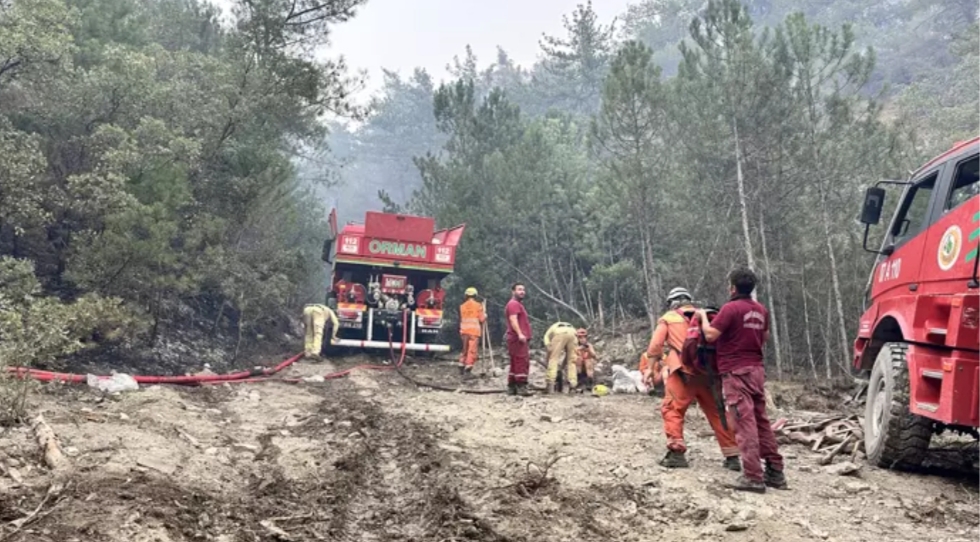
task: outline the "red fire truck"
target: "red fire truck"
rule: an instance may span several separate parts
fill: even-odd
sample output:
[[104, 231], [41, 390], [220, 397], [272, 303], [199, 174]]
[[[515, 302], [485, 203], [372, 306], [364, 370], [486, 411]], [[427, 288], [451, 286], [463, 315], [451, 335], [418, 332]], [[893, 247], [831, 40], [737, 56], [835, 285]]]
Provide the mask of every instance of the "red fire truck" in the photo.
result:
[[922, 463], [933, 433], [949, 430], [976, 435], [980, 416], [980, 287], [978, 268], [980, 241], [980, 183], [977, 178], [980, 137], [956, 144], [953, 148], [925, 164], [906, 181], [883, 181], [867, 189], [860, 221], [866, 225], [864, 241], [867, 250], [868, 228], [879, 222], [886, 193], [881, 184], [904, 185], [904, 190], [879, 250], [868, 250], [879, 255], [869, 280], [866, 310], [860, 320], [853, 358], [854, 369], [870, 373], [864, 428], [868, 461], [882, 467], [915, 467]]
[[337, 346], [360, 348], [389, 348], [389, 329], [396, 349], [402, 348], [403, 330], [407, 328], [406, 349], [414, 351], [447, 352], [450, 345], [434, 343], [443, 324], [444, 298], [442, 280], [453, 272], [457, 247], [465, 225], [436, 231], [433, 218], [368, 211], [364, 223], [348, 223], [338, 232], [335, 209], [330, 216], [331, 237], [324, 243], [323, 260], [332, 265], [327, 303], [337, 314], [340, 324]]

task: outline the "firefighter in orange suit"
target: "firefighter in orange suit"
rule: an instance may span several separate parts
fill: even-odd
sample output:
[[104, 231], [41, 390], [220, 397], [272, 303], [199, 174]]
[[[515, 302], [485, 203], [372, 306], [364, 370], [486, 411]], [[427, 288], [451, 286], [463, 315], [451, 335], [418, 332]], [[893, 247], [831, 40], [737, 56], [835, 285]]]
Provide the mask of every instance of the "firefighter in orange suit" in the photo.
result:
[[587, 389], [591, 389], [594, 385], [594, 370], [597, 359], [597, 355], [595, 349], [588, 341], [587, 329], [579, 328], [576, 333], [578, 344], [577, 349], [578, 349], [576, 361], [578, 374], [578, 382]]
[[475, 287], [470, 287], [465, 290], [465, 301], [460, 307], [460, 333], [462, 341], [462, 351], [460, 361], [460, 373], [464, 375], [471, 374], [478, 355], [478, 343], [481, 336], [482, 327], [486, 318], [483, 304], [475, 299], [478, 293]]
[[725, 458], [724, 467], [733, 470], [740, 471], [739, 453], [734, 431], [723, 426], [707, 377], [695, 368], [682, 365], [681, 354], [691, 320], [696, 312], [690, 295], [685, 288], [674, 288], [668, 295], [669, 310], [659, 319], [646, 353], [649, 361], [645, 379], [651, 386], [664, 382], [664, 392], [661, 409], [667, 441], [668, 452], [659, 464], [669, 468], [687, 467], [686, 450], [683, 434], [685, 414], [691, 403], [696, 401], [708, 420]]

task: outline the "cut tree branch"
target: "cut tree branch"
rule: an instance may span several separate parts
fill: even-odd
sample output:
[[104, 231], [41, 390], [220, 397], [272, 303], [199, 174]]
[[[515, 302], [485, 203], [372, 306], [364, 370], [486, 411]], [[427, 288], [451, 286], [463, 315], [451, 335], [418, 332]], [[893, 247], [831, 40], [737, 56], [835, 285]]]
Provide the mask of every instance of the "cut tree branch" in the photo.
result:
[[520, 269], [505, 259], [494, 253], [494, 257], [509, 266], [520, 275], [543, 296], [551, 301], [572, 312], [587, 324], [591, 322], [582, 312], [560, 299], [550, 294], [531, 279]]

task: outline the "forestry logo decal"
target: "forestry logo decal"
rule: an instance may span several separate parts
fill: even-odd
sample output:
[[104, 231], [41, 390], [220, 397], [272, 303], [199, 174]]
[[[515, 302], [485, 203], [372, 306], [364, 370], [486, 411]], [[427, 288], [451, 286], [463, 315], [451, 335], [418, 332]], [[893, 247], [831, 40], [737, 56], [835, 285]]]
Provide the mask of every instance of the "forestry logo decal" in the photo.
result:
[[959, 255], [963, 239], [963, 234], [959, 227], [954, 225], [947, 229], [940, 240], [937, 258], [938, 266], [944, 271], [951, 269], [956, 262]]

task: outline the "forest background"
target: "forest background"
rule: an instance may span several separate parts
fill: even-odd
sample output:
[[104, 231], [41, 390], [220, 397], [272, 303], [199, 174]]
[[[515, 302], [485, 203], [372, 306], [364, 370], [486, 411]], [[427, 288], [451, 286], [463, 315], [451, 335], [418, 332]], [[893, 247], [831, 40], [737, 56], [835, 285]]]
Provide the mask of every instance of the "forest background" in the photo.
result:
[[656, 319], [669, 288], [685, 285], [700, 302], [723, 303], [726, 273], [735, 264], [749, 265], [760, 275], [760, 298], [773, 312], [773, 335], [769, 355], [776, 377], [826, 377], [845, 372], [873, 258], [862, 250], [862, 227], [855, 221], [864, 189], [881, 178], [900, 179], [931, 156], [980, 132], [980, 37], [975, 0], [864, 2], [849, 0], [639, 0], [605, 26], [588, 2], [566, 15], [564, 35], [542, 36], [539, 61], [518, 67], [502, 48], [490, 61], [447, 51], [452, 80], [438, 83], [422, 68], [405, 77], [386, 71], [382, 89], [365, 108], [353, 105], [357, 80], [329, 44], [330, 29], [352, 18], [365, 0], [238, 0], [230, 14], [199, 0], [0, 0], [0, 364], [58, 366], [74, 356], [144, 360], [184, 368], [191, 352], [196, 362], [229, 363], [250, 347], [286, 334], [303, 304], [325, 297], [325, 267], [319, 258], [329, 206], [337, 205], [343, 223], [382, 208], [433, 216], [441, 226], [467, 225], [448, 292], [454, 300], [471, 284], [488, 297], [497, 337], [500, 309], [515, 279], [529, 284], [528, 308], [537, 326], [561, 319], [608, 332]]

